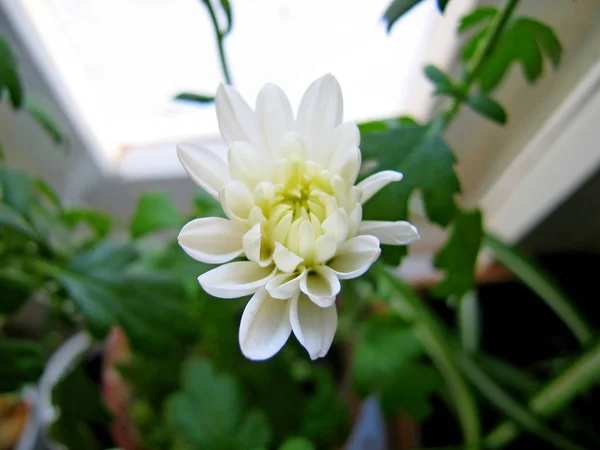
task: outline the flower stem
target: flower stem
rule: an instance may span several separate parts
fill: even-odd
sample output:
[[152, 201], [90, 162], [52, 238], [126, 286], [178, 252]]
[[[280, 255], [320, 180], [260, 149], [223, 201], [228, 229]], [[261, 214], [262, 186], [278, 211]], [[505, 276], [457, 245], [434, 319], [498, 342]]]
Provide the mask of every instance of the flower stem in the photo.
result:
[[[508, 22], [520, 0], [506, 0], [490, 23], [487, 34], [483, 38], [482, 42], [478, 46], [474, 56], [464, 71], [461, 82], [465, 92], [468, 92], [475, 78], [491, 54], [495, 49], [502, 34]], [[440, 119], [444, 127], [447, 127], [459, 110], [463, 102], [464, 98], [454, 98], [446, 107], [442, 113]]]
[[232, 85], [232, 81], [228, 65], [225, 51], [224, 47], [224, 43], [225, 33], [222, 32], [219, 25], [214, 8], [210, 0], [202, 0], [209, 12], [213, 26], [214, 31], [217, 42], [221, 66], [225, 81], [227, 84]]
[[[536, 394], [528, 402], [529, 410], [541, 418], [550, 418], [565, 407], [579, 394], [585, 391], [595, 384], [600, 376], [600, 342], [597, 343], [584, 353]], [[506, 421], [496, 427], [485, 439], [485, 448], [503, 448], [516, 438], [521, 431], [519, 427], [512, 422]]]

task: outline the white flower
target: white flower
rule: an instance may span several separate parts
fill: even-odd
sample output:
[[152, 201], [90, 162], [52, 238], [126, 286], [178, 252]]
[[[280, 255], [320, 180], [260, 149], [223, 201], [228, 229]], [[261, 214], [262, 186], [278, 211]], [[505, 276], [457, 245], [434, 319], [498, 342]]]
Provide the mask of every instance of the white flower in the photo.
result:
[[[202, 262], [222, 265], [199, 276], [199, 282], [205, 291], [216, 297], [235, 298], [253, 294], [242, 316], [239, 333], [240, 350], [250, 359], [259, 360], [270, 358], [282, 348], [292, 331], [313, 359], [325, 356], [331, 345], [337, 326], [336, 297], [340, 290], [340, 280], [355, 278], [365, 273], [380, 254], [380, 244], [404, 245], [418, 239], [417, 229], [407, 222], [362, 221], [362, 205], [387, 184], [402, 179], [402, 174], [392, 171], [385, 171], [372, 175], [354, 186], [361, 162], [359, 130], [354, 123], [342, 122], [342, 97], [339, 85], [333, 75], [327, 75], [313, 82], [304, 95], [295, 119], [287, 96], [274, 84], [266, 84], [258, 95], [254, 112], [232, 87], [221, 84], [216, 95], [216, 107], [220, 131], [229, 148], [226, 158], [209, 149], [192, 145], [178, 146], [179, 158], [192, 179], [221, 203], [228, 219], [212, 217], [195, 219], [184, 226], [178, 238], [181, 247], [193, 258]], [[228, 262], [242, 256], [240, 261]]]

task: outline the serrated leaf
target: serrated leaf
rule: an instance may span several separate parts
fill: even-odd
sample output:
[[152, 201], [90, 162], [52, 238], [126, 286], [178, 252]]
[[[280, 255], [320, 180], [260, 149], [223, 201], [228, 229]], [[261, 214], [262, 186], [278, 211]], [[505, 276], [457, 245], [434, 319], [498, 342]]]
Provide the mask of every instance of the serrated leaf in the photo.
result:
[[16, 64], [17, 62], [8, 42], [4, 37], [0, 35], [0, 100], [3, 99], [5, 90], [7, 91], [13, 108], [18, 109], [22, 106], [23, 96], [22, 87], [17, 73]]
[[64, 374], [62, 378], [52, 390], [52, 404], [57, 410], [58, 416], [49, 429], [51, 438], [70, 449], [103, 450], [110, 447], [110, 441], [106, 440], [107, 434], [103, 440], [103, 436], [95, 431], [99, 429], [104, 429], [110, 425], [111, 419], [103, 404], [100, 393], [100, 386], [92, 380], [86, 372], [84, 366], [85, 360], [82, 360], [72, 369]]
[[482, 7], [476, 9], [470, 13], [462, 17], [459, 24], [458, 31], [460, 32], [464, 32], [471, 28], [475, 26], [483, 23], [488, 22], [497, 14], [497, 9], [493, 7]]
[[29, 114], [48, 135], [54, 144], [61, 145], [66, 143], [66, 138], [64, 133], [61, 128], [52, 116], [38, 104], [31, 102], [26, 102], [25, 109]]
[[215, 97], [213, 96], [203, 94], [187, 92], [183, 92], [174, 97], [175, 100], [186, 101], [198, 103], [203, 104], [210, 104], [215, 101]]
[[435, 125], [421, 126], [403, 125], [378, 131], [366, 131], [362, 128], [361, 145], [364, 160], [372, 159], [377, 162], [376, 170], [397, 170], [405, 176], [400, 182], [392, 183], [376, 195], [364, 205], [363, 217], [369, 220], [379, 220], [392, 221], [408, 219], [408, 203], [411, 196], [415, 191], [419, 191], [423, 198], [426, 213], [430, 220], [443, 226], [447, 225], [453, 218], [455, 211], [454, 195], [460, 191], [459, 181], [453, 169], [455, 158], [442, 136], [442, 130]]
[[43, 370], [44, 363], [41, 345], [36, 342], [17, 340], [9, 340], [3, 339], [0, 335], [0, 392], [9, 392], [17, 390], [25, 384], [36, 382]]
[[[531, 83], [536, 81], [543, 74], [543, 60], [542, 49], [555, 67], [560, 62], [562, 51], [560, 43], [552, 29], [546, 25], [531, 18], [519, 17], [511, 20], [492, 53], [476, 75], [476, 80], [483, 92], [489, 92], [498, 86], [504, 78], [513, 63], [519, 63], [522, 67], [526, 79]], [[486, 34], [489, 25], [486, 25], [470, 38], [463, 50], [463, 59], [469, 60], [475, 55], [475, 50]]]
[[25, 171], [5, 167], [0, 168], [0, 191], [2, 200], [7, 204], [22, 214], [26, 213], [33, 198], [33, 186], [31, 178]]
[[492, 120], [493, 120], [501, 124], [505, 124], [507, 120], [507, 115], [503, 107], [495, 100], [486, 94], [481, 93], [477, 93], [467, 96], [466, 102], [473, 110]]
[[167, 419], [178, 433], [190, 443], [190, 448], [206, 450], [253, 450], [266, 446], [270, 439], [270, 428], [262, 413], [256, 411], [246, 412], [240, 384], [230, 375], [216, 373], [208, 360], [191, 360], [186, 363], [182, 376], [182, 390], [172, 395], [167, 403]]
[[450, 237], [445, 245], [437, 254], [434, 261], [435, 267], [446, 271], [444, 279], [433, 288], [433, 294], [439, 297], [446, 297], [455, 296], [459, 298], [465, 294], [473, 287], [475, 267], [478, 253], [481, 245], [483, 234], [481, 213], [479, 210], [467, 211], [458, 210], [453, 221]]
[[181, 226], [183, 219], [175, 207], [171, 198], [165, 192], [152, 192], [144, 194], [140, 197], [136, 211], [130, 225], [130, 230], [133, 237], [137, 238], [147, 234], [162, 230], [169, 228], [176, 228]]
[[383, 19], [386, 23], [388, 34], [396, 22], [406, 13], [416, 5], [423, 0], [393, 0], [388, 7], [384, 13]]

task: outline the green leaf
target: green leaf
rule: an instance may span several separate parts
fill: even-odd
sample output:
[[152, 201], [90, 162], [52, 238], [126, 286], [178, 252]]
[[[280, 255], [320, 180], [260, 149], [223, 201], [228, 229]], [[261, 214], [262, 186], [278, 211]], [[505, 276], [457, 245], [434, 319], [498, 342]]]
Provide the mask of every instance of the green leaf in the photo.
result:
[[29, 114], [48, 135], [54, 144], [58, 145], [62, 145], [66, 143], [66, 136], [60, 127], [52, 116], [38, 104], [28, 101], [25, 106], [25, 109]]
[[22, 214], [27, 212], [33, 197], [33, 187], [32, 180], [26, 172], [21, 170], [2, 167], [0, 170], [0, 189], [2, 200], [7, 204]]
[[229, 374], [217, 374], [207, 360], [193, 360], [187, 362], [183, 370], [181, 391], [171, 396], [167, 403], [167, 418], [177, 432], [192, 444], [191, 448], [206, 450], [252, 450], [267, 446], [270, 440], [270, 428], [263, 415], [257, 411], [246, 412], [240, 384]]
[[44, 364], [41, 345], [36, 342], [17, 340], [5, 340], [0, 335], [0, 392], [9, 392], [17, 390], [25, 384], [37, 382], [37, 381], [43, 370]]
[[34, 185], [35, 191], [38, 195], [41, 201], [45, 201], [58, 212], [62, 210], [60, 199], [56, 192], [44, 181], [39, 179], [34, 179]]
[[215, 97], [203, 94], [193, 93], [187, 92], [183, 92], [174, 97], [175, 100], [188, 101], [203, 104], [209, 104], [215, 102]]
[[583, 447], [579, 446], [560, 434], [554, 431], [541, 420], [535, 416], [499, 386], [467, 356], [460, 353], [458, 359], [463, 371], [471, 381], [490, 402], [495, 407], [519, 426], [545, 440], [553, 447], [560, 448], [567, 450], [583, 450]]
[[62, 214], [62, 219], [71, 229], [75, 229], [78, 225], [83, 224], [87, 225], [93, 232], [96, 239], [106, 237], [110, 230], [113, 220], [111, 215], [103, 212], [94, 210], [87, 208], [73, 208], [64, 211]]
[[61, 380], [55, 385], [52, 391], [52, 403], [57, 409], [59, 414], [57, 420], [53, 422], [50, 428], [50, 436], [56, 441], [62, 444], [69, 449], [103, 450], [111, 447], [110, 442], [103, 440], [97, 430], [104, 430], [111, 424], [111, 419], [102, 402], [99, 384], [94, 382], [85, 371], [84, 361], [80, 361], [75, 367], [65, 374]]
[[0, 203], [0, 231], [2, 226], [6, 226], [10, 228], [25, 234], [30, 237], [36, 238], [36, 232], [32, 228], [23, 218], [16, 210], [4, 204]]
[[286, 440], [279, 448], [279, 450], [317, 450], [313, 443], [309, 440], [303, 437], [294, 437]]
[[457, 210], [452, 226], [451, 235], [444, 247], [437, 254], [434, 261], [435, 267], [446, 271], [444, 279], [431, 291], [436, 297], [447, 297], [454, 296], [461, 299], [474, 285], [474, 274], [477, 257], [483, 236], [481, 212], [479, 210], [467, 211]]
[[449, 76], [434, 65], [427, 65], [424, 70], [425, 74], [430, 81], [435, 85], [436, 89], [436, 93], [454, 95], [458, 90], [454, 85], [453, 81], [449, 77]]
[[544, 270], [517, 249], [505, 243], [497, 237], [487, 233], [484, 239], [484, 245], [491, 250], [496, 260], [502, 264], [542, 299], [562, 320], [582, 344], [590, 342], [594, 335], [594, 330], [578, 309], [574, 301], [546, 274]]
[[170, 197], [165, 192], [150, 192], [142, 195], [139, 200], [138, 205], [130, 226], [131, 235], [135, 238], [164, 229], [181, 227], [183, 219], [175, 207]]
[[478, 93], [467, 96], [466, 102], [474, 111], [478, 112], [484, 116], [501, 124], [505, 124], [507, 120], [507, 115], [503, 107], [496, 101], [487, 95], [482, 93]]
[[222, 35], [226, 35], [230, 33], [233, 25], [233, 15], [231, 5], [229, 0], [220, 0], [221, 7], [222, 7], [225, 13], [227, 20], [227, 25], [225, 30]]
[[[512, 20], [499, 40], [494, 51], [487, 60], [476, 75], [476, 80], [483, 92], [489, 92], [498, 86], [505, 76], [513, 63], [519, 63], [522, 67], [526, 79], [531, 83], [537, 80], [543, 73], [543, 60], [542, 49], [554, 67], [559, 64], [562, 54], [562, 48], [558, 39], [552, 29], [546, 25], [531, 18], [520, 17]], [[488, 24], [471, 37], [463, 49], [463, 59], [468, 60], [474, 56], [475, 50], [486, 34]]]
[[9, 263], [7, 266], [0, 268], [0, 290], [2, 293], [2, 301], [0, 301], [0, 316], [4, 315], [6, 316], [14, 313], [29, 299], [32, 294], [39, 286], [39, 281], [24, 272], [22, 268], [13, 266]]
[[460, 191], [459, 181], [454, 171], [455, 158], [442, 136], [442, 130], [437, 125], [423, 126], [402, 125], [384, 130], [367, 132], [363, 129], [361, 135], [361, 149], [365, 160], [372, 159], [377, 162], [377, 170], [398, 170], [404, 174], [402, 181], [391, 184], [377, 194], [365, 205], [364, 216], [370, 220], [406, 220], [408, 216], [408, 202], [414, 191], [418, 190], [422, 194], [426, 212], [430, 220], [443, 226], [448, 225], [454, 216], [456, 208], [453, 195]]
[[470, 13], [462, 17], [460, 21], [458, 31], [460, 32], [464, 32], [473, 27], [480, 24], [488, 22], [497, 14], [497, 9], [493, 7], [482, 7], [476, 9]]
[[22, 88], [16, 68], [17, 61], [7, 40], [0, 34], [0, 100], [3, 99], [5, 90], [7, 91], [13, 108], [18, 109], [22, 106], [23, 94]]
[[394, 24], [406, 13], [416, 5], [423, 0], [392, 0], [392, 1], [384, 13], [383, 19], [386, 23], [388, 34], [390, 31]]

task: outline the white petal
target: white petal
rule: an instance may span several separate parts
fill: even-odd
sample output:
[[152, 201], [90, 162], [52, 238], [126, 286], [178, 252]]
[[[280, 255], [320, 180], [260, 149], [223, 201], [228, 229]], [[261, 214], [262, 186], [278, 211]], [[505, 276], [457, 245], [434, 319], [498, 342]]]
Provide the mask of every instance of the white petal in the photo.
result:
[[306, 269], [300, 273], [280, 274], [275, 276], [267, 283], [266, 288], [270, 295], [274, 298], [283, 300], [293, 297], [299, 290], [299, 283], [306, 275]]
[[338, 243], [345, 241], [348, 235], [349, 229], [349, 219], [347, 215], [344, 210], [341, 208], [332, 214], [323, 221], [322, 226], [323, 231], [327, 234], [331, 234], [335, 235]]
[[254, 199], [251, 192], [245, 184], [237, 180], [231, 180], [225, 184], [224, 188], [219, 192], [219, 199], [226, 214], [230, 219], [243, 222], [247, 221], [254, 206]]
[[192, 220], [183, 227], [178, 237], [179, 244], [188, 255], [199, 261], [210, 264], [220, 264], [228, 261], [240, 255], [242, 251], [242, 242], [243, 230], [240, 226], [229, 220], [221, 218], [211, 217]]
[[273, 259], [276, 265], [279, 270], [286, 273], [290, 273], [294, 271], [298, 265], [303, 261], [303, 258], [297, 255], [278, 242], [275, 242], [275, 248], [273, 254]]
[[381, 251], [379, 247], [379, 240], [373, 236], [356, 236], [339, 246], [337, 255], [327, 264], [341, 280], [355, 278], [366, 272], [372, 264], [378, 257]]
[[242, 246], [244, 253], [249, 260], [257, 262], [261, 267], [265, 267], [271, 264], [272, 260], [272, 256], [266, 252], [263, 246], [261, 228], [261, 223], [256, 223], [253, 227], [244, 234], [242, 238]]
[[362, 204], [366, 203], [370, 198], [389, 183], [399, 181], [402, 179], [402, 174], [398, 172], [389, 170], [376, 173], [368, 177], [359, 183], [357, 187], [361, 189], [363, 193], [361, 200]]
[[203, 289], [212, 296], [223, 298], [236, 298], [255, 293], [259, 288], [267, 283], [276, 274], [276, 268], [272, 267], [261, 268], [257, 263], [249, 261], [237, 261], [220, 266], [200, 276], [198, 280]]
[[290, 317], [291, 325], [295, 335], [300, 343], [304, 346], [313, 360], [326, 355], [333, 341], [337, 325], [337, 313], [335, 304], [327, 308], [322, 308], [316, 305], [307, 297], [301, 293], [293, 298], [290, 310]]
[[329, 166], [331, 172], [340, 175], [349, 186], [353, 185], [358, 175], [361, 163], [361, 154], [359, 148], [354, 146], [355, 147], [347, 147], [337, 150], [332, 157]]
[[318, 79], [309, 86], [300, 103], [297, 119], [297, 129], [304, 142], [308, 158], [321, 164], [328, 161], [333, 150], [333, 129], [341, 123], [343, 112], [343, 102], [341, 90], [337, 80], [329, 74]]
[[226, 182], [230, 179], [229, 171], [226, 162], [215, 152], [209, 149], [199, 146], [191, 144], [182, 144], [177, 147], [177, 153], [180, 160], [185, 169], [192, 179], [210, 195], [215, 198], [218, 198], [218, 193]]
[[273, 157], [277, 155], [279, 146], [283, 136], [294, 128], [294, 121], [292, 109], [289, 101], [283, 90], [274, 84], [268, 83], [261, 90], [258, 95], [256, 105], [256, 113], [259, 125], [264, 137], [265, 144]]
[[360, 226], [358, 233], [362, 235], [372, 235], [379, 239], [381, 244], [398, 245], [407, 245], [419, 239], [419, 235], [417, 229], [411, 223], [404, 221], [391, 222], [381, 221], [363, 221]]
[[218, 122], [221, 134], [226, 143], [230, 145], [235, 141], [246, 141], [252, 144], [258, 149], [262, 149], [264, 145], [255, 113], [233, 87], [222, 84], [218, 88], [215, 102]]
[[241, 141], [234, 141], [231, 146], [228, 153], [228, 162], [230, 173], [232, 178], [244, 182], [249, 188], [253, 189], [259, 182], [267, 180], [270, 169], [270, 160], [264, 158], [262, 154], [247, 142]]
[[338, 278], [333, 270], [326, 266], [315, 266], [304, 278], [300, 280], [300, 289], [316, 304], [321, 307], [330, 307], [335, 301], [336, 297], [340, 290], [341, 286]]
[[362, 207], [360, 204], [356, 204], [349, 216], [349, 230], [348, 237], [354, 237], [357, 233], [361, 223], [362, 219]]
[[291, 333], [290, 312], [291, 301], [284, 301], [276, 300], [269, 296], [268, 292], [263, 288], [258, 291], [249, 301], [242, 315], [239, 332], [239, 342], [243, 355], [252, 360], [265, 360], [276, 354], [283, 346]]
[[335, 128], [334, 133], [334, 143], [336, 150], [338, 150], [350, 147], [359, 147], [360, 143], [360, 132], [357, 125], [353, 122], [344, 122]]
[[323, 234], [316, 239], [315, 244], [316, 249], [315, 254], [315, 262], [319, 264], [325, 263], [334, 256], [337, 250], [337, 240], [335, 235], [331, 234]]
[[298, 227], [298, 239], [299, 255], [305, 260], [310, 260], [313, 258], [315, 251], [315, 239], [314, 230], [310, 222], [306, 220], [302, 220]]

